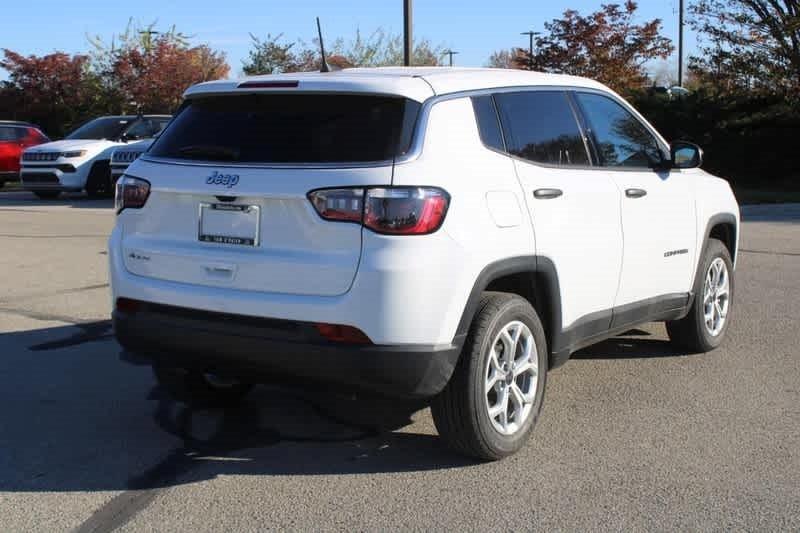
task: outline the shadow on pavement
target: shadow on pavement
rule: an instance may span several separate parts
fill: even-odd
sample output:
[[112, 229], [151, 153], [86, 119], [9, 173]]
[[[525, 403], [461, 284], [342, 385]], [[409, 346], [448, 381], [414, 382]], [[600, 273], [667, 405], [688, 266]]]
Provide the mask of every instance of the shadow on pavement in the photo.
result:
[[634, 359], [668, 357], [687, 357], [686, 353], [675, 347], [667, 340], [648, 338], [651, 334], [645, 330], [634, 329], [612, 338], [583, 349], [571, 355], [571, 359]]
[[172, 401], [155, 383], [150, 368], [120, 362], [120, 348], [111, 336], [109, 321], [95, 323], [0, 334], [0, 491], [21, 492], [133, 490], [161, 488], [213, 478], [220, 475], [305, 475], [398, 472], [445, 469], [477, 464], [445, 450], [437, 435], [407, 432], [413, 415], [425, 405], [350, 394], [274, 386], [258, 386], [239, 408], [195, 411]]
[[800, 223], [800, 204], [796, 203], [786, 203], [784, 204], [774, 204], [752, 205], [741, 206], [741, 212], [742, 222], [774, 222], [795, 224]]
[[[301, 387], [259, 386], [240, 407], [222, 410], [193, 410], [174, 402], [155, 384], [150, 368], [120, 361], [120, 348], [112, 338], [110, 321], [93, 323], [0, 334], [0, 491], [82, 491], [155, 489], [199, 481], [222, 475], [306, 475], [405, 472], [464, 467], [479, 464], [447, 451], [430, 426], [418, 425], [411, 431], [412, 416], [425, 405]], [[628, 335], [615, 338], [574, 354], [575, 359], [612, 359], [679, 355], [664, 341], [642, 338], [644, 331], [632, 330]]]
[[0, 188], [0, 208], [9, 207], [21, 208], [35, 206], [41, 206], [45, 207], [56, 206], [66, 206], [74, 208], [92, 208], [94, 209], [103, 208], [113, 209], [113, 198], [108, 198], [94, 199], [90, 198], [83, 193], [62, 193], [57, 198], [49, 199], [41, 199], [30, 192], [18, 190], [14, 191], [7, 191]]

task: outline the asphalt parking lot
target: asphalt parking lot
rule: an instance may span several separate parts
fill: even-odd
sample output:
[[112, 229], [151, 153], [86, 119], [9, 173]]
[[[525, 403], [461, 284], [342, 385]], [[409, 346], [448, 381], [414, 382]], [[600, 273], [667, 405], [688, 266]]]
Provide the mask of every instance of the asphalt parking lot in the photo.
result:
[[110, 201], [91, 201], [77, 195], [46, 203], [22, 192], [0, 192], [0, 531], [214, 530], [309, 529], [321, 530], [408, 529], [488, 530], [507, 529], [800, 530], [800, 204], [745, 208], [732, 327], [723, 348], [705, 355], [685, 355], [669, 347], [662, 324], [653, 324], [575, 354], [573, 361], [550, 375], [544, 410], [532, 441], [519, 455], [497, 463], [481, 464], [455, 457], [441, 447], [427, 410], [317, 391], [261, 387], [237, 410], [193, 412], [171, 402], [158, 390], [148, 368], [121, 362], [111, 329], [105, 245], [114, 217]]

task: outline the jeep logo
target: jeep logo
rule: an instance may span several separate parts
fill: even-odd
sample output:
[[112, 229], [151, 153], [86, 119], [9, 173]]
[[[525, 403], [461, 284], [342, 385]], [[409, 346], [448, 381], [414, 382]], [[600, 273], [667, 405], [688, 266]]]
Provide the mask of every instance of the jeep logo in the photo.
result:
[[229, 174], [222, 174], [215, 170], [212, 175], [211, 175], [206, 179], [206, 183], [210, 185], [222, 185], [228, 188], [232, 188], [238, 183], [239, 179], [239, 175]]

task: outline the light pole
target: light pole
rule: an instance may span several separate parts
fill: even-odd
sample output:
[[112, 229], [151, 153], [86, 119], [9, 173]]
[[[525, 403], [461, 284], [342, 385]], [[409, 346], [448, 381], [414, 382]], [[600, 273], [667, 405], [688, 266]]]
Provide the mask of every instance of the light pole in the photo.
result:
[[403, 0], [404, 12], [404, 66], [410, 66], [412, 61], [413, 53], [412, 21], [412, 0]]
[[533, 52], [534, 44], [533, 46], [534, 37], [539, 35], [541, 33], [530, 30], [532, 31], [523, 32], [519, 35], [529, 35], [529, 51], [528, 66], [528, 70], [533, 70]]
[[453, 65], [453, 56], [458, 54], [459, 52], [458, 51], [454, 51], [450, 49], [448, 49], [444, 51], [443, 50], [442, 55], [448, 55], [449, 57], [449, 66], [452, 67]]
[[679, 36], [678, 43], [678, 86], [683, 87], [683, 60], [684, 54], [683, 47], [684, 25], [684, 0], [680, 0], [679, 5]]

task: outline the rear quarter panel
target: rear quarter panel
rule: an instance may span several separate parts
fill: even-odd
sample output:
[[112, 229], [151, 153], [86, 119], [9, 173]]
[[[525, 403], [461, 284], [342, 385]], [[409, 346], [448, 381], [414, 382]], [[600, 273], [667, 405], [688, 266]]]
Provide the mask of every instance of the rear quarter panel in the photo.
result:
[[437, 186], [446, 190], [451, 196], [450, 206], [444, 223], [440, 231], [453, 245], [441, 248], [441, 255], [434, 260], [429, 259], [431, 276], [435, 276], [438, 300], [431, 303], [440, 325], [439, 339], [453, 338], [469, 295], [480, 272], [489, 264], [505, 258], [534, 254], [535, 246], [533, 233], [523, 195], [510, 158], [487, 149], [481, 142], [470, 97], [440, 100], [433, 105], [417, 133], [423, 136], [421, 153], [412, 161], [395, 165], [393, 185], [416, 185]]

